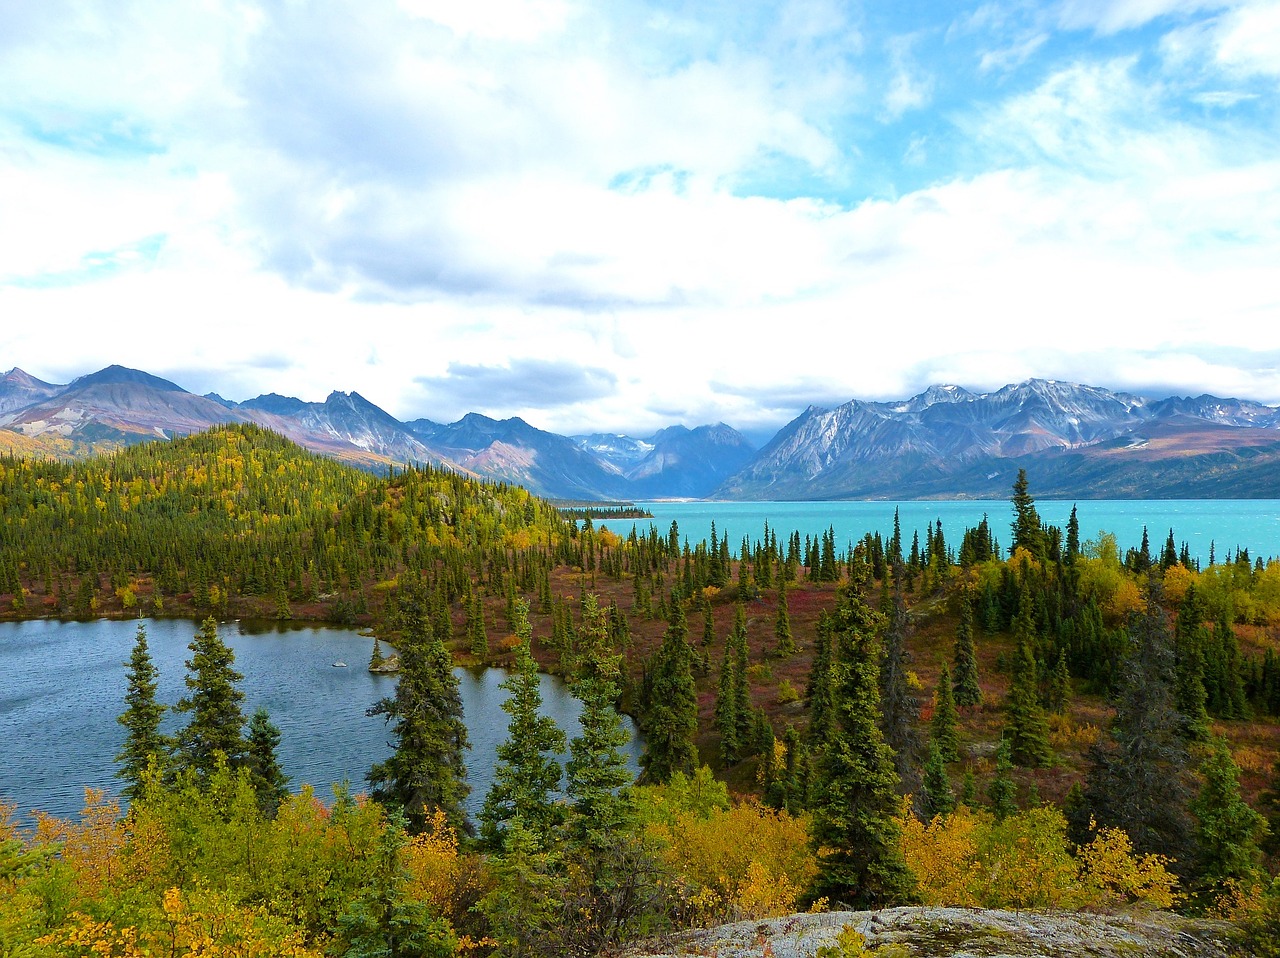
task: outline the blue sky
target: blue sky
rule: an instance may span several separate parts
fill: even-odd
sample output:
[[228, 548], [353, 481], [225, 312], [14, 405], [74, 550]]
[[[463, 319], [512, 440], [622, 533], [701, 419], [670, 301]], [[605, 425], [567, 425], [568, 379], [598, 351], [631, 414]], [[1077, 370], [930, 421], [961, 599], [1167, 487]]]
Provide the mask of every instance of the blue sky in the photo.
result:
[[401, 418], [453, 419], [471, 409], [564, 432], [631, 431], [722, 420], [760, 435], [811, 404], [904, 397], [938, 381], [984, 390], [1036, 375], [1158, 394], [1210, 392], [1280, 404], [1280, 2], [1270, 0], [1077, 0], [971, 3], [658, 3], [551, 0], [205, 1], [0, 2], [0, 363], [60, 382], [116, 361], [237, 400], [270, 391], [319, 400], [332, 389], [356, 390]]

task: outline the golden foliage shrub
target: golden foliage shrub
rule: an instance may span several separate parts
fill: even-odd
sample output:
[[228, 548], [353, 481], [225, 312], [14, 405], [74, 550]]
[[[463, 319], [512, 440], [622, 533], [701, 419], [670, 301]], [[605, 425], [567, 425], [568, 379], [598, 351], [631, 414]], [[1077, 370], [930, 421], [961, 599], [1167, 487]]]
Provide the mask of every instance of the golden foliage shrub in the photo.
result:
[[1127, 835], [1120, 829], [1103, 829], [1073, 857], [1066, 835], [1066, 821], [1059, 808], [1037, 807], [997, 821], [986, 810], [972, 811], [964, 807], [927, 824], [915, 819], [905, 801], [899, 820], [902, 852], [918, 883], [918, 890], [926, 905], [998, 908], [1105, 908], [1134, 902], [1166, 909], [1177, 900], [1176, 878], [1166, 867], [1169, 861], [1161, 856], [1135, 855]]
[[713, 808], [704, 816], [682, 809], [648, 825], [649, 835], [658, 840], [660, 855], [676, 882], [687, 919], [698, 924], [733, 920], [772, 917], [793, 913], [799, 898], [816, 873], [816, 860], [809, 847], [806, 821], [747, 798], [727, 809]]

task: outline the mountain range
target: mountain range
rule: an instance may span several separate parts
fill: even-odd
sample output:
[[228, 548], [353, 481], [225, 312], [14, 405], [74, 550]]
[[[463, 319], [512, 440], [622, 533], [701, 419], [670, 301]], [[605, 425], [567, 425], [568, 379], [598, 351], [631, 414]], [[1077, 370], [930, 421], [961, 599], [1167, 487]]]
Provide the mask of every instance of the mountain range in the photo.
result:
[[46, 383], [16, 368], [0, 377], [0, 447], [25, 455], [81, 456], [127, 444], [196, 432], [224, 422], [257, 422], [320, 454], [374, 469], [402, 463], [430, 463], [526, 487], [540, 495], [563, 500], [628, 500], [669, 498], [779, 499], [908, 498], [1005, 498], [1019, 468], [1026, 468], [1036, 495], [1048, 498], [1280, 498], [1280, 410], [1259, 403], [1208, 396], [1155, 399], [1093, 386], [1035, 379], [981, 394], [953, 385], [934, 386], [903, 402], [852, 401], [831, 409], [810, 406], [757, 451], [729, 425], [671, 426], [644, 438], [605, 434], [562, 436], [536, 428], [519, 418], [496, 420], [472, 412], [450, 425], [424, 419], [402, 422], [354, 392], [334, 392], [318, 404], [272, 393], [236, 403], [213, 393], [201, 396], [143, 371], [113, 365], [64, 385]]

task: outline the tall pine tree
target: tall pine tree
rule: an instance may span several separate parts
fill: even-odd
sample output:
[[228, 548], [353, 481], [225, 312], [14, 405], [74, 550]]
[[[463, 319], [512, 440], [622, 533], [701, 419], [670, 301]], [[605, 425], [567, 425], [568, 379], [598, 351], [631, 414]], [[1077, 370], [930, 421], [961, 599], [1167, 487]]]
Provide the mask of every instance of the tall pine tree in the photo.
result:
[[915, 882], [900, 852], [897, 819], [899, 781], [892, 752], [879, 729], [881, 633], [884, 617], [870, 609], [855, 590], [848, 589], [843, 596], [834, 621], [838, 655], [833, 681], [836, 721], [819, 758], [814, 793], [811, 839], [819, 854], [819, 870], [810, 895], [854, 907], [872, 907], [911, 900]]
[[244, 676], [234, 669], [234, 653], [219, 637], [216, 620], [207, 617], [189, 647], [193, 657], [186, 662], [188, 673], [184, 682], [191, 693], [175, 705], [176, 712], [190, 715], [189, 723], [178, 732], [176, 758], [180, 768], [193, 770], [203, 778], [214, 772], [218, 754], [223, 755], [229, 765], [236, 766], [243, 762], [246, 745], [244, 738], [245, 719], [242, 709], [244, 695], [237, 685]]
[[672, 602], [671, 619], [657, 656], [644, 724], [645, 734], [645, 750], [640, 761], [647, 780], [655, 784], [665, 784], [676, 771], [690, 776], [698, 766], [694, 737], [697, 730], [697, 697], [693, 674], [694, 653], [688, 642], [685, 616], [680, 601]]
[[118, 721], [126, 730], [126, 740], [115, 760], [120, 766], [115, 775], [126, 782], [123, 792], [125, 798], [131, 801], [139, 798], [148, 768], [153, 762], [159, 764], [165, 761], [170, 745], [169, 738], [160, 732], [160, 726], [166, 707], [156, 701], [158, 674], [149, 652], [145, 625], [139, 623], [135, 643], [128, 666], [128, 687], [125, 697], [126, 710], [118, 717]]
[[513, 613], [515, 633], [519, 640], [514, 669], [502, 685], [510, 694], [501, 707], [510, 717], [507, 740], [498, 747], [493, 782], [480, 813], [481, 837], [491, 849], [502, 851], [510, 821], [518, 818], [541, 846], [561, 819], [559, 806], [551, 799], [561, 780], [561, 770], [557, 756], [565, 749], [565, 736], [552, 719], [541, 714], [540, 677], [531, 653], [532, 630], [528, 620], [528, 608], [523, 599], [517, 599]]
[[443, 811], [453, 827], [464, 830], [469, 827], [462, 804], [468, 792], [463, 755], [468, 741], [458, 684], [448, 650], [433, 632], [426, 600], [419, 594], [400, 599], [400, 670], [395, 694], [376, 703], [366, 714], [384, 716], [393, 737], [394, 753], [385, 760], [374, 764], [368, 775], [373, 799], [403, 811], [411, 831], [421, 832], [436, 810]]

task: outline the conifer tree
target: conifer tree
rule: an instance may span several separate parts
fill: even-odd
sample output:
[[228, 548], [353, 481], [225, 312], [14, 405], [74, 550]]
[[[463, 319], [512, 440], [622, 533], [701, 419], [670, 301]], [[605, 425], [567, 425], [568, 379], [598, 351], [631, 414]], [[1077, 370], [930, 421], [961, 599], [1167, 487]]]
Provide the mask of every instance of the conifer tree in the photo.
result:
[[975, 706], [981, 703], [982, 695], [979, 683], [976, 656], [973, 637], [973, 603], [967, 590], [962, 599], [960, 623], [958, 627], [954, 651], [955, 672], [954, 677], [954, 697], [957, 705], [967, 707]]
[[479, 814], [481, 837], [492, 850], [502, 851], [510, 822], [517, 818], [539, 843], [544, 842], [560, 819], [559, 808], [551, 799], [561, 780], [561, 770], [557, 756], [565, 749], [565, 735], [551, 718], [541, 714], [540, 676], [531, 653], [532, 630], [528, 620], [528, 608], [523, 599], [516, 599], [514, 613], [514, 630], [518, 640], [515, 667], [502, 685], [510, 694], [501, 707], [510, 717], [507, 740], [498, 747], [493, 782]]
[[1037, 666], [1032, 649], [1034, 638], [1029, 590], [1024, 585], [1020, 592], [1018, 618], [1015, 624], [1016, 646], [1013, 659], [1011, 683], [1006, 702], [1007, 723], [1005, 734], [1010, 743], [1012, 762], [1023, 767], [1049, 767], [1053, 761], [1047, 720], [1039, 699]]
[[686, 621], [681, 604], [674, 601], [670, 621], [654, 667], [652, 688], [644, 723], [646, 744], [640, 762], [648, 781], [655, 784], [665, 784], [675, 771], [691, 775], [698, 766], [694, 737], [697, 729], [697, 698], [693, 675], [693, 649], [688, 645]]
[[126, 730], [126, 738], [122, 748], [115, 760], [120, 766], [115, 775], [126, 782], [122, 793], [126, 799], [132, 801], [140, 797], [145, 775], [151, 762], [164, 763], [170, 746], [169, 738], [160, 732], [160, 725], [167, 707], [156, 701], [158, 673], [150, 656], [145, 625], [139, 622], [134, 646], [128, 666], [128, 687], [125, 697], [126, 710], [116, 719]]
[[879, 663], [881, 656], [879, 633], [884, 625], [883, 617], [866, 606], [858, 592], [847, 589], [836, 612], [835, 629], [839, 658], [834, 673], [835, 723], [819, 759], [814, 794], [811, 840], [819, 852], [819, 871], [811, 892], [812, 897], [827, 896], [832, 902], [860, 907], [903, 902], [911, 899], [915, 884], [899, 849], [896, 821], [899, 782], [891, 750], [879, 729], [880, 698]]
[[1188, 588], [1177, 614], [1174, 639], [1175, 676], [1175, 697], [1176, 707], [1183, 717], [1182, 734], [1190, 741], [1207, 741], [1209, 734], [1209, 720], [1205, 682], [1204, 652], [1211, 641], [1205, 623], [1206, 609], [1193, 583]]
[[930, 731], [931, 741], [937, 745], [937, 750], [945, 764], [959, 760], [959, 740], [957, 711], [953, 697], [950, 672], [945, 663], [942, 667], [935, 698]]
[[900, 567], [895, 567], [892, 598], [880, 665], [881, 727], [885, 741], [894, 755], [896, 773], [908, 791], [913, 791], [917, 773], [917, 756], [921, 745], [916, 726], [919, 706], [907, 682], [907, 667], [909, 659], [906, 642], [910, 626], [901, 586]]
[[470, 650], [471, 654], [479, 661], [483, 662], [489, 655], [488, 637], [484, 617], [484, 611], [482, 597], [478, 591], [473, 593], [468, 610], [468, 620], [467, 627]]
[[1009, 738], [1002, 738], [999, 743], [996, 754], [995, 774], [988, 786], [988, 796], [992, 810], [997, 820], [1002, 820], [1017, 812], [1016, 794], [1017, 788], [1012, 776], [1014, 766], [1012, 758], [1012, 746]]
[[1058, 715], [1066, 715], [1070, 706], [1071, 688], [1070, 675], [1067, 663], [1065, 648], [1060, 648], [1053, 673], [1050, 682], [1048, 696], [1048, 708], [1051, 713]]
[[1188, 805], [1197, 822], [1196, 829], [1199, 881], [1210, 891], [1221, 891], [1233, 880], [1247, 888], [1261, 877], [1260, 862], [1261, 858], [1260, 843], [1268, 830], [1264, 818], [1244, 801], [1239, 790], [1239, 771], [1225, 739], [1217, 737], [1212, 742], [1199, 768], [1203, 782], [1198, 795]]
[[815, 748], [820, 748], [830, 731], [835, 720], [832, 677], [833, 659], [833, 644], [832, 621], [824, 609], [819, 616], [816, 630], [815, 653], [811, 666], [806, 695], [810, 710], [810, 719], [807, 735], [808, 742]]
[[279, 729], [272, 723], [267, 709], [261, 706], [256, 709], [249, 722], [246, 752], [246, 766], [249, 772], [250, 780], [258, 799], [258, 806], [266, 818], [274, 818], [281, 802], [288, 796], [288, 778], [283, 772], [278, 762], [277, 751], [281, 737]]
[[749, 666], [749, 654], [745, 608], [740, 602], [735, 608], [735, 623], [729, 639], [734, 660], [733, 677], [734, 681], [733, 694], [733, 709], [738, 723], [737, 732], [740, 757], [753, 753], [753, 727], [751, 711]]
[[947, 771], [945, 758], [937, 739], [931, 739], [928, 750], [928, 757], [924, 770], [920, 804], [922, 817], [927, 822], [940, 815], [944, 816], [950, 814], [956, 808], [956, 801]]
[[368, 774], [373, 799], [403, 811], [411, 831], [420, 833], [436, 810], [442, 810], [453, 827], [466, 831], [468, 825], [462, 805], [467, 793], [463, 752], [468, 742], [457, 678], [453, 675], [450, 653], [434, 634], [425, 600], [416, 594], [400, 600], [400, 669], [395, 694], [376, 703], [366, 714], [383, 716], [390, 727], [395, 751], [384, 761], [375, 763]]
[[726, 642], [719, 680], [714, 717], [715, 726], [720, 735], [720, 759], [723, 766], [727, 767], [739, 761], [741, 743], [738, 735], [739, 719], [737, 712], [737, 697], [736, 662], [730, 642]]
[[1014, 484], [1011, 500], [1015, 511], [1015, 518], [1012, 524], [1012, 550], [1021, 547], [1026, 549], [1034, 558], [1043, 559], [1046, 551], [1046, 546], [1042, 523], [1034, 504], [1034, 500], [1028, 492], [1029, 485], [1025, 469], [1020, 468]]
[[1193, 848], [1192, 824], [1187, 810], [1190, 801], [1189, 758], [1180, 731], [1184, 721], [1175, 704], [1175, 681], [1172, 640], [1166, 615], [1160, 605], [1158, 585], [1152, 583], [1145, 613], [1131, 619], [1129, 651], [1122, 663], [1115, 716], [1107, 736], [1090, 749], [1084, 801], [1071, 823], [1076, 838], [1085, 837], [1090, 816], [1100, 825], [1124, 828], [1138, 853], [1166, 854], [1186, 868]]
[[778, 603], [775, 624], [776, 649], [779, 656], [788, 657], [794, 654], [797, 649], [791, 631], [785, 583], [779, 585], [778, 594]]
[[190, 714], [190, 722], [178, 732], [176, 756], [180, 768], [192, 769], [203, 778], [213, 773], [219, 753], [233, 766], [241, 764], [245, 753], [244, 729], [245, 721], [241, 706], [245, 696], [238, 686], [244, 676], [234, 669], [234, 653], [219, 637], [216, 620], [207, 617], [189, 647], [193, 657], [186, 662], [188, 672], [185, 682], [191, 694], [178, 701], [175, 712]]

